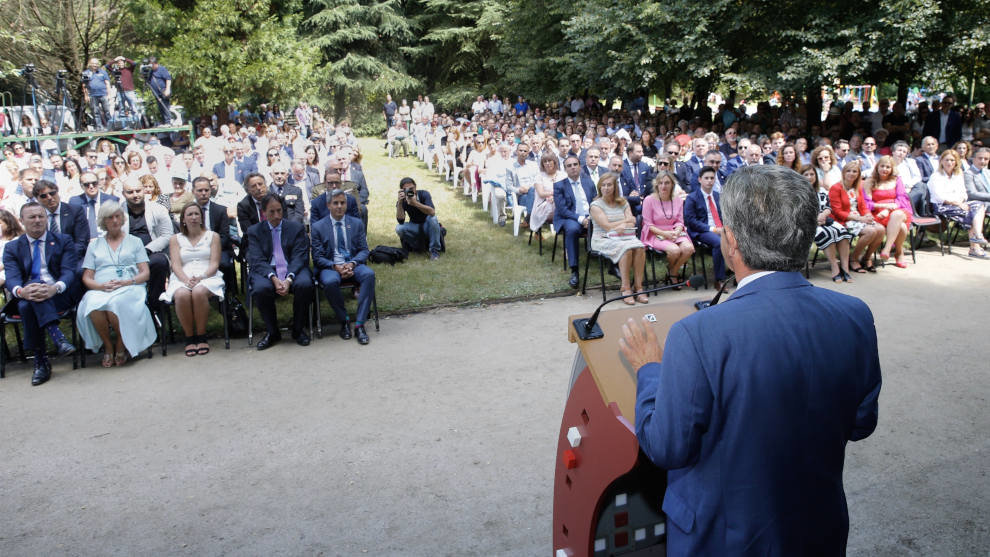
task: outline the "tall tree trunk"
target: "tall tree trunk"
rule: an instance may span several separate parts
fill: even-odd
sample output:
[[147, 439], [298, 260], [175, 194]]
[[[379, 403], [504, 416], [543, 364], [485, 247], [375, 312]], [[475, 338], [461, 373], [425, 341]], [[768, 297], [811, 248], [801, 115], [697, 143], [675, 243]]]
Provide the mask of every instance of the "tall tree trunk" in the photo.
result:
[[822, 100], [821, 95], [821, 82], [814, 82], [807, 87], [806, 92], [806, 111], [807, 115], [806, 122], [806, 133], [810, 133], [812, 126], [821, 125]]
[[346, 107], [347, 92], [342, 88], [336, 88], [334, 91], [334, 121], [336, 125], [343, 119]]
[[897, 86], [897, 102], [901, 104], [906, 107], [908, 90], [908, 86], [910, 81], [910, 77], [906, 75], [902, 74], [898, 77]]

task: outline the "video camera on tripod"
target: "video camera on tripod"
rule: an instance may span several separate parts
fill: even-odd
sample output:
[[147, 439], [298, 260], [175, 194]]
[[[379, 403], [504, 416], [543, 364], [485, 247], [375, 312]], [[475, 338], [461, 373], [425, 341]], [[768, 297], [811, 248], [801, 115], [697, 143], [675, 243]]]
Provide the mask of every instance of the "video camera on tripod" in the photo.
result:
[[35, 69], [35, 65], [30, 63], [25, 65], [22, 69], [18, 70], [18, 75], [19, 75], [28, 79], [32, 79], [34, 75]]

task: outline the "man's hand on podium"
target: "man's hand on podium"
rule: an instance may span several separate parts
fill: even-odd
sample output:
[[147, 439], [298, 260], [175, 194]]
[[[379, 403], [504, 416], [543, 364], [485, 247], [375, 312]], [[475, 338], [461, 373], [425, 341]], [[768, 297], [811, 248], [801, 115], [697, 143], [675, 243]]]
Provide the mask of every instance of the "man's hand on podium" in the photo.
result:
[[637, 373], [644, 364], [661, 361], [663, 350], [654, 332], [652, 324], [644, 317], [642, 323], [637, 323], [633, 318], [629, 318], [622, 328], [623, 338], [619, 339], [619, 346], [623, 355]]

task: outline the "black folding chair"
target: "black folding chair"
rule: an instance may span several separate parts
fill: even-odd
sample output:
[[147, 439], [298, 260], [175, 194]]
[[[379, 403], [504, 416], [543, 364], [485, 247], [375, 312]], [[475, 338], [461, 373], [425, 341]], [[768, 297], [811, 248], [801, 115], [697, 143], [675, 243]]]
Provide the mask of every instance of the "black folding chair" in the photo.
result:
[[[6, 328], [8, 324], [13, 326], [18, 350], [18, 359], [23, 362], [27, 360], [20, 331], [20, 326], [23, 322], [21, 317], [18, 313], [17, 302], [12, 296], [6, 298], [10, 301], [0, 311], [0, 379], [4, 378], [6, 365], [11, 353], [6, 338]], [[73, 370], [81, 366], [85, 369], [84, 348], [80, 347], [80, 339], [76, 324], [76, 311], [74, 307], [58, 313], [60, 319], [69, 319], [71, 326], [71, 343], [78, 348], [72, 356]], [[47, 351], [47, 335], [42, 335], [42, 341]]]
[[[329, 302], [326, 296], [323, 285], [319, 280], [318, 272], [314, 272], [314, 283], [317, 290], [314, 296], [316, 319], [316, 334], [317, 338], [322, 338], [323, 334], [320, 304], [320, 297], [321, 295]], [[376, 292], [372, 295], [370, 316], [373, 318], [376, 332], [380, 332], [379, 313], [377, 302], [377, 288]], [[359, 285], [353, 280], [341, 281], [340, 287], [342, 290], [347, 289], [355, 293]]]

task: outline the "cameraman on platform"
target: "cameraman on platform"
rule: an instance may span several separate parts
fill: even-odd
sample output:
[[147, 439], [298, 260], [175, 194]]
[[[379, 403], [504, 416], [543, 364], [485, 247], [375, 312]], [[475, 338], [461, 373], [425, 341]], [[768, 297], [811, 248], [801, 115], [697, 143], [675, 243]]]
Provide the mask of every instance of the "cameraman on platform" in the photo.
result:
[[[137, 115], [137, 100], [133, 75], [133, 71], [136, 65], [134, 61], [123, 56], [118, 56], [106, 65], [106, 69], [119, 78], [119, 87], [125, 102], [130, 108], [130, 114]], [[118, 114], [123, 107], [117, 107]]]
[[146, 79], [156, 99], [160, 112], [162, 120], [162, 125], [169, 125], [172, 121], [170, 110], [170, 104], [172, 77], [168, 70], [159, 64], [157, 58], [153, 56], [148, 59], [150, 66], [150, 73], [147, 74]]
[[84, 89], [84, 101], [90, 104], [92, 115], [98, 130], [105, 130], [109, 119], [110, 110], [107, 96], [110, 88], [110, 77], [101, 66], [100, 61], [96, 58], [89, 59], [88, 68], [82, 73]]
[[[441, 249], [441, 230], [436, 216], [436, 212], [429, 192], [425, 190], [417, 190], [415, 182], [412, 178], [407, 177], [400, 180], [396, 212], [396, 217], [398, 224], [395, 229], [404, 248], [410, 251], [423, 251], [424, 240], [428, 246], [430, 261], [438, 260]], [[405, 222], [407, 212], [410, 222]]]

